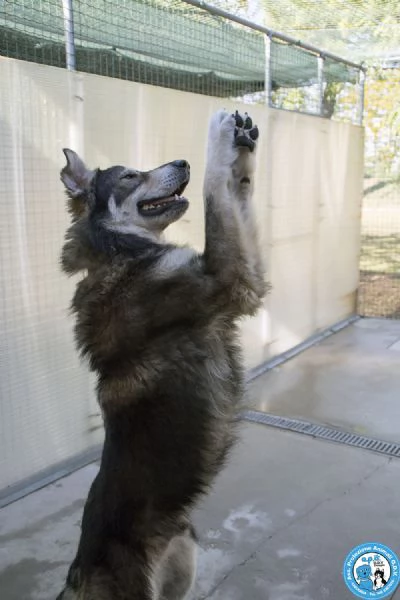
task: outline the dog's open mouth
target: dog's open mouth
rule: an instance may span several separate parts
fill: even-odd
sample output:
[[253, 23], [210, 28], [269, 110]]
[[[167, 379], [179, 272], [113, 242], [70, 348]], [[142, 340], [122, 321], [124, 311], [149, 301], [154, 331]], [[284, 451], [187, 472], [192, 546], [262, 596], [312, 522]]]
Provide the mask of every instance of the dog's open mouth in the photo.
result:
[[182, 207], [187, 205], [188, 201], [182, 194], [187, 185], [188, 182], [185, 182], [170, 195], [166, 197], [156, 198], [139, 201], [137, 206], [140, 214], [146, 216], [153, 216], [161, 214], [172, 208]]

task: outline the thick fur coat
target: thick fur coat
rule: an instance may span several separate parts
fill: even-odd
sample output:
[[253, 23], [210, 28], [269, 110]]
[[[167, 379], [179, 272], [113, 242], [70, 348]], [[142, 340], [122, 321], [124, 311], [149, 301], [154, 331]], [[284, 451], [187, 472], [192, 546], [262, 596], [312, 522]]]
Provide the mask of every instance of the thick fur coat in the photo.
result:
[[93, 483], [84, 510], [80, 543], [59, 600], [181, 600], [187, 597], [195, 576], [195, 538], [189, 515], [200, 495], [205, 493], [221, 468], [235, 439], [235, 429], [243, 393], [243, 374], [237, 332], [238, 318], [255, 313], [266, 290], [251, 205], [255, 149], [258, 132], [249, 117], [218, 111], [210, 122], [207, 165], [204, 183], [206, 242], [203, 254], [163, 242], [162, 230], [185, 213], [189, 202], [182, 194], [189, 180], [190, 166], [182, 159], [145, 173], [118, 166], [103, 171], [87, 169], [82, 160], [71, 150], [64, 150], [68, 162], [60, 174], [68, 193], [72, 224], [68, 231], [62, 257], [63, 270], [69, 274], [83, 272], [84, 278], [78, 283], [72, 306], [76, 317], [76, 342], [97, 375], [97, 396], [104, 417], [105, 440], [99, 473]]

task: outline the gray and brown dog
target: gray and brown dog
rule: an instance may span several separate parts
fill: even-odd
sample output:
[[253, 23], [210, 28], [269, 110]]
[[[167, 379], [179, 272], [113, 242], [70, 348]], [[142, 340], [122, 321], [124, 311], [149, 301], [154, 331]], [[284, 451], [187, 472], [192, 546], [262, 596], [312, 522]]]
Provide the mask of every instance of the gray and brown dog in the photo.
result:
[[222, 467], [235, 438], [235, 424], [243, 393], [243, 375], [236, 324], [241, 315], [254, 315], [266, 290], [251, 205], [255, 149], [258, 131], [249, 117], [219, 111], [211, 118], [204, 188], [206, 227], [206, 242], [203, 254], [162, 241], [162, 231], [185, 213], [189, 201], [182, 195], [189, 180], [189, 164], [181, 159], [144, 173], [117, 165], [105, 170], [89, 170], [73, 150], [64, 150], [68, 162], [60, 174], [68, 194], [72, 221], [62, 253], [62, 268], [69, 274], [84, 271], [85, 277], [77, 286], [72, 306], [76, 316], [76, 340], [98, 378], [97, 395], [104, 416], [105, 440], [100, 469], [88, 495], [83, 516], [79, 547], [58, 600], [180, 600], [187, 597], [195, 576], [195, 538], [189, 515], [198, 498], [207, 490]]

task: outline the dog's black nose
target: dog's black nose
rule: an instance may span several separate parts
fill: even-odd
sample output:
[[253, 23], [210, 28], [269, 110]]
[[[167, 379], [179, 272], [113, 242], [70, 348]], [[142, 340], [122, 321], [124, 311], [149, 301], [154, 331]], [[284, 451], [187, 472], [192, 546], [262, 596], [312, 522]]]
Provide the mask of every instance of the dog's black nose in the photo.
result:
[[176, 160], [172, 162], [173, 165], [177, 167], [184, 168], [190, 168], [189, 163], [185, 160]]

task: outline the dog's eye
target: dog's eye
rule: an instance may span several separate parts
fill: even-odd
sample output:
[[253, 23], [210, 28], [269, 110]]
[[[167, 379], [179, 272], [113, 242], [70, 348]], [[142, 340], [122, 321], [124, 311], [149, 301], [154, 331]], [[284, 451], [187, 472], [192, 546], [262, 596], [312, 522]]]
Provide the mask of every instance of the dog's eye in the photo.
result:
[[121, 179], [124, 179], [129, 180], [134, 179], [138, 176], [137, 173], [133, 172], [127, 172], [121, 176]]

